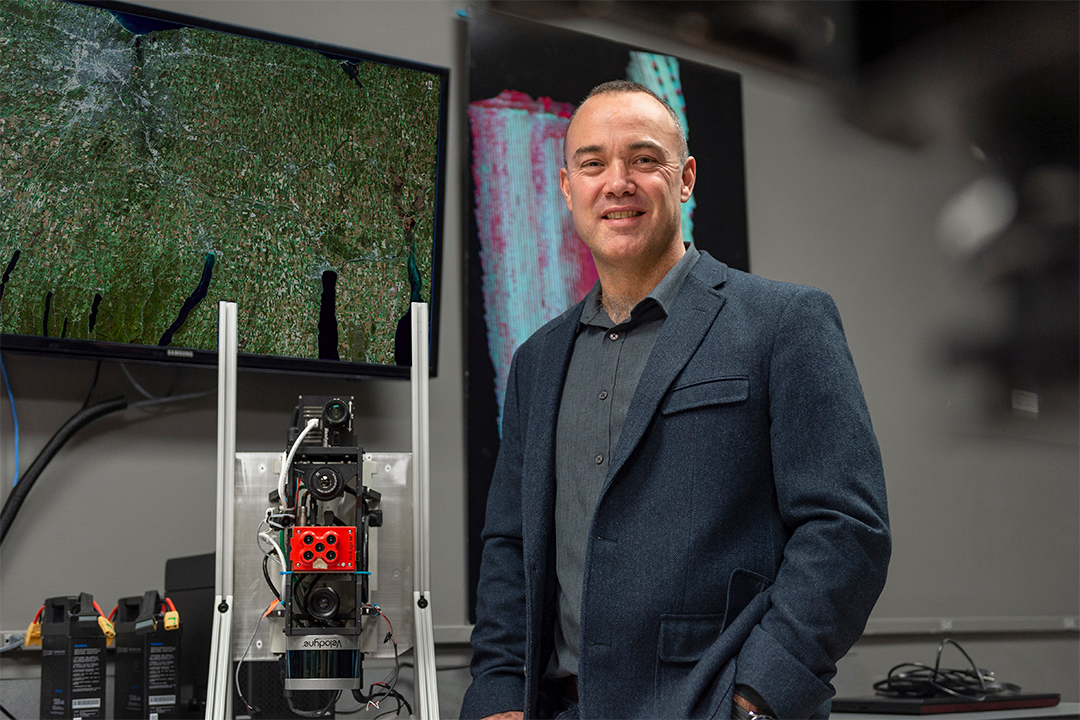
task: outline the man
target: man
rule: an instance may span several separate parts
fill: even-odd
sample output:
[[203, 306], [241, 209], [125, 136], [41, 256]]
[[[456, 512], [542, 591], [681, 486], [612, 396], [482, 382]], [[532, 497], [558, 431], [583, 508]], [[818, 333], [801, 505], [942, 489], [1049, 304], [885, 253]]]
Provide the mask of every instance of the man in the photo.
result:
[[473, 683], [466, 695], [461, 717], [679, 717], [827, 717], [836, 662], [858, 638], [885, 580], [890, 544], [880, 455], [836, 308], [826, 293], [812, 288], [769, 281], [729, 268], [681, 241], [680, 206], [692, 193], [697, 170], [674, 112], [645, 87], [617, 80], [595, 88], [573, 116], [567, 131], [560, 183], [578, 233], [592, 252], [600, 280], [586, 299], [538, 331], [516, 352], [506, 391], [502, 445], [490, 490], [473, 646]]

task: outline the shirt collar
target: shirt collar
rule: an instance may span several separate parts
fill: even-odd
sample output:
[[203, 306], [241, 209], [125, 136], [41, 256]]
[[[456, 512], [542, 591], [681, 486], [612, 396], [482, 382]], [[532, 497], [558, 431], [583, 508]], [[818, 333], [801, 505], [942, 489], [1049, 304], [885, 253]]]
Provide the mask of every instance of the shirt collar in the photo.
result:
[[[684, 254], [645, 298], [636, 305], [631, 315], [632, 320], [642, 307], [658, 304], [664, 315], [668, 315], [668, 310], [674, 302], [687, 276], [700, 257], [700, 253], [692, 243], [685, 243], [686, 250]], [[581, 324], [600, 324], [606, 326], [610, 324], [606, 314], [601, 314], [602, 308], [600, 301], [601, 282], [597, 281], [586, 298], [580, 321]]]

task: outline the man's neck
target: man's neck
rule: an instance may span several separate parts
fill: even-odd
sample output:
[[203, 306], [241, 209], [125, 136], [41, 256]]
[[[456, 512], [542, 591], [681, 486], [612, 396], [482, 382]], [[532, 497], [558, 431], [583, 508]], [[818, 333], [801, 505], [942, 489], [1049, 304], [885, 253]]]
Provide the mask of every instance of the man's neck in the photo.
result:
[[611, 294], [603, 291], [603, 285], [599, 296], [600, 303], [613, 323], [618, 324], [629, 318], [633, 309], [640, 300], [644, 297], [635, 299], [617, 296]]
[[601, 287], [600, 298], [601, 304], [612, 321], [617, 324], [629, 318], [632, 309], [654, 289], [685, 253], [685, 247], [680, 240], [670, 252], [666, 253], [658, 260], [642, 268], [602, 267], [598, 262], [597, 269]]

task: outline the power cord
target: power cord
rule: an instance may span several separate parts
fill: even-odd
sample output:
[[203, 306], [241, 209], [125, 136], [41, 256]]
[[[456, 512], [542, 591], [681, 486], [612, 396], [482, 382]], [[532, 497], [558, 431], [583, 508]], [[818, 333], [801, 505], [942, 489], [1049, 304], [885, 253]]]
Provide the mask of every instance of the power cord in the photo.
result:
[[[954, 640], [945, 638], [939, 646], [933, 667], [919, 663], [903, 663], [892, 668], [885, 679], [873, 684], [877, 694], [890, 697], [923, 697], [948, 696], [981, 700], [998, 693], [1019, 692], [1021, 686], [996, 680], [992, 671], [978, 668], [968, 653]], [[941, 669], [942, 654], [946, 645], [951, 645], [961, 652], [970, 664], [970, 669]]]
[[86, 405], [65, 422], [39, 453], [6, 500], [0, 513], [0, 544], [4, 540], [25, 499], [41, 473], [66, 442], [83, 427], [106, 415], [129, 408], [144, 408], [162, 404], [173, 403], [202, 398], [217, 393], [216, 389], [177, 396], [153, 397], [130, 404], [124, 396], [99, 402], [92, 405]]

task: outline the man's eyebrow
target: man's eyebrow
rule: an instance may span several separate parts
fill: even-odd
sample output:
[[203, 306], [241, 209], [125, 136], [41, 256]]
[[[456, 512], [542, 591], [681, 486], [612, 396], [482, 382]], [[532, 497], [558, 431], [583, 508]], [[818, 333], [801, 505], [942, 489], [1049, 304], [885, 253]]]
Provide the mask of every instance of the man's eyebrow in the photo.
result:
[[[649, 150], [659, 155], [666, 157], [667, 153], [666, 149], [660, 144], [649, 140], [642, 140], [629, 144], [628, 149], [632, 151]], [[587, 145], [579, 148], [574, 152], [573, 157], [575, 160], [584, 155], [599, 153], [603, 151], [603, 147], [599, 145]]]
[[640, 150], [650, 150], [658, 154], [666, 156], [667, 152], [665, 148], [658, 143], [651, 141], [644, 140], [632, 143], [628, 148], [635, 151]]
[[602, 151], [602, 146], [598, 145], [589, 145], [580, 147], [573, 153], [573, 158], [576, 159], [583, 155], [598, 153]]

